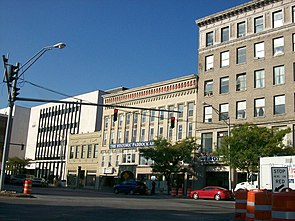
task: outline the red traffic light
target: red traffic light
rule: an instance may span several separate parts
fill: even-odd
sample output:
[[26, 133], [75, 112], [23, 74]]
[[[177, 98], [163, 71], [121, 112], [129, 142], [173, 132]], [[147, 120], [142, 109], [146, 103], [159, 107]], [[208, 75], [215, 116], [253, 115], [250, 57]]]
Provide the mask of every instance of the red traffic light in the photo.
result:
[[175, 127], [175, 117], [171, 117], [170, 127], [173, 128]]
[[115, 121], [113, 122], [117, 121], [118, 117], [118, 109], [114, 109], [113, 121]]

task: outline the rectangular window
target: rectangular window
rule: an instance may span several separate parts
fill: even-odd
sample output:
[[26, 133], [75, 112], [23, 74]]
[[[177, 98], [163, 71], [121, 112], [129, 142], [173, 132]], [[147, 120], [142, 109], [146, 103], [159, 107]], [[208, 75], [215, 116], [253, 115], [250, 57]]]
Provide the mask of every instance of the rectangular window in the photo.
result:
[[105, 155], [103, 153], [101, 160], [101, 167], [104, 167], [105, 163]]
[[213, 95], [213, 80], [209, 80], [211, 81], [206, 81], [205, 83], [204, 94], [205, 96], [209, 96]]
[[121, 143], [122, 139], [122, 133], [119, 129], [117, 132], [117, 143]]
[[163, 133], [164, 131], [163, 130], [163, 126], [159, 126], [158, 131], [158, 137], [163, 137]]
[[106, 116], [104, 118], [104, 128], [107, 129], [108, 127], [109, 122], [109, 118], [110, 117]]
[[205, 123], [209, 123], [212, 122], [212, 107], [210, 106], [205, 106], [204, 109], [204, 121]]
[[76, 146], [76, 150], [75, 157], [76, 159], [80, 158], [80, 146]]
[[188, 130], [187, 134], [188, 132], [187, 136], [189, 137], [193, 137], [193, 124], [192, 123], [188, 123]]
[[255, 109], [254, 116], [257, 117], [261, 117], [265, 116], [265, 98], [258, 98], [260, 99], [255, 99]]
[[150, 127], [150, 131], [149, 138], [150, 136], [149, 140], [154, 140], [154, 128], [152, 127]]
[[229, 41], [229, 27], [225, 27], [221, 29], [221, 42], [224, 42]]
[[137, 124], [138, 122], [138, 112], [134, 112], [133, 115], [133, 124]]
[[184, 106], [183, 104], [178, 104], [178, 111], [181, 113], [178, 113], [178, 118], [183, 118], [183, 114]]
[[103, 135], [103, 145], [106, 145], [108, 137], [107, 134], [107, 132], [104, 132]]
[[242, 74], [238, 74], [236, 80], [236, 91], [242, 91], [246, 90], [246, 74], [244, 73]]
[[279, 96], [275, 96], [274, 99], [274, 113], [275, 115], [280, 114], [284, 114], [285, 112], [285, 95], [281, 95]]
[[173, 117], [174, 116], [173, 112], [169, 112], [174, 110], [174, 105], [170, 105], [169, 107], [168, 105], [169, 114], [168, 112], [168, 117], [170, 120], [172, 116]]
[[108, 161], [108, 167], [111, 167], [112, 166], [111, 162], [112, 164], [112, 155], [110, 153]]
[[135, 127], [132, 131], [132, 142], [136, 142], [137, 129]]
[[114, 144], [114, 137], [115, 139], [114, 131], [111, 131], [110, 138], [110, 143], [113, 144]]
[[246, 62], [246, 47], [240, 47], [242, 48], [238, 48], [237, 51], [237, 64], [247, 63]]
[[264, 23], [263, 16], [259, 16], [261, 17], [254, 18], [254, 33], [258, 33], [263, 31], [264, 29]]
[[202, 136], [201, 151], [203, 153], [211, 153], [213, 150], [213, 137], [212, 133], [202, 133], [201, 138]]
[[116, 167], [119, 166], [119, 161], [120, 155], [116, 155], [116, 161], [115, 165]]
[[159, 111], [159, 121], [163, 121], [164, 119], [164, 112], [165, 111], [161, 110], [165, 108], [163, 107], [158, 108], [162, 111]]
[[145, 128], [142, 128], [141, 131], [140, 140], [141, 142], [145, 141]]
[[129, 113], [127, 113], [126, 116], [126, 125], [129, 125], [130, 123], [130, 118], [131, 114]]
[[263, 58], [265, 57], [264, 46], [264, 42], [259, 42], [261, 43], [256, 43], [254, 46], [254, 51], [255, 49], [254, 53], [254, 57], [257, 59]]
[[191, 102], [189, 103], [188, 104], [188, 117], [192, 117], [194, 113], [194, 104], [195, 103]]
[[150, 122], [154, 122], [155, 120], [155, 112], [156, 111], [152, 110], [150, 112]]
[[95, 144], [94, 147], [94, 151], [93, 158], [97, 158], [98, 156], [98, 144]]
[[119, 126], [121, 127], [123, 123], [123, 114], [120, 114], [119, 117]]
[[284, 54], [284, 38], [282, 37], [274, 39], [273, 40], [273, 56], [276, 56]]
[[213, 32], [208, 32], [210, 33], [206, 33], [206, 46], [210, 46], [213, 45]]
[[73, 159], [74, 157], [74, 146], [71, 146], [70, 149], [70, 157], [68, 158]]
[[145, 123], [146, 121], [146, 117], [147, 113], [148, 112], [144, 111], [143, 110], [142, 115], [141, 123]]
[[295, 22], [295, 6], [293, 6], [292, 9], [292, 20], [294, 24]]
[[220, 114], [219, 117], [219, 121], [223, 120], [227, 120], [229, 115], [229, 104], [225, 103], [227, 104], [220, 104], [219, 109]]
[[86, 146], [87, 145], [82, 145], [81, 158], [85, 158]]
[[217, 148], [221, 148], [221, 146], [223, 138], [227, 136], [228, 134], [228, 132], [218, 132], [217, 135]]
[[229, 51], [224, 51], [226, 52], [221, 52], [220, 59], [221, 57], [221, 67], [225, 67], [229, 66]]
[[237, 24], [237, 38], [244, 37], [246, 34], [246, 24], [245, 22], [241, 22]]
[[177, 140], [181, 140], [182, 138], [183, 129], [183, 125], [182, 124], [178, 124], [177, 136]]
[[207, 71], [213, 69], [214, 65], [214, 56], [212, 55], [208, 56], [206, 56], [205, 59], [205, 70]]
[[283, 14], [281, 9], [280, 11], [274, 12], [273, 13], [273, 18], [272, 16], [273, 20], [273, 28], [275, 28], [279, 27], [283, 25]]
[[224, 94], [229, 92], [229, 77], [224, 77], [220, 78], [220, 94]]
[[274, 71], [273, 75], [274, 85], [280, 85], [285, 83], [285, 76], [284, 71], [284, 67], [283, 65], [281, 66], [274, 67], [274, 68], [273, 72]]
[[265, 71], [263, 70], [256, 70], [254, 73], [255, 78], [254, 87], [257, 88], [264, 88], [265, 86]]
[[239, 119], [245, 119], [246, 117], [246, 101], [241, 101], [237, 102], [237, 107], [236, 118]]
[[125, 133], [124, 139], [124, 143], [128, 143], [129, 141], [129, 130], [126, 130]]
[[293, 49], [292, 47], [293, 52], [295, 52], [295, 34], [291, 35], [293, 36], [292, 39], [293, 44], [292, 42]]
[[91, 158], [92, 154], [92, 145], [88, 145], [87, 158]]

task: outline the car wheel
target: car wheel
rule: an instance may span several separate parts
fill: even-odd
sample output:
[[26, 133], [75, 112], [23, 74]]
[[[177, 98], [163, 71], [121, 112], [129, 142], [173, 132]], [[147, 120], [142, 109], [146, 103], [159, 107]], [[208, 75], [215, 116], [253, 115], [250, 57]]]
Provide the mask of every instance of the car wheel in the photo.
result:
[[199, 198], [198, 194], [196, 193], [193, 194], [193, 199], [196, 200]]
[[130, 190], [129, 193], [130, 195], [134, 195], [134, 190]]
[[119, 193], [118, 189], [116, 189], [114, 190], [115, 194], [118, 194]]
[[214, 197], [215, 200], [220, 200], [221, 198], [222, 197], [218, 194], [217, 193]]

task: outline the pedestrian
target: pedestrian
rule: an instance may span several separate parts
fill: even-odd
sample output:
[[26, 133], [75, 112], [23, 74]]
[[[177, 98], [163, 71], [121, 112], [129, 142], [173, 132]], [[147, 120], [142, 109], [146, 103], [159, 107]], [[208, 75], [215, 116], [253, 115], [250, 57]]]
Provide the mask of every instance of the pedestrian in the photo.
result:
[[152, 185], [151, 194], [154, 195], [155, 193], [155, 185], [156, 185], [155, 181], [152, 181]]

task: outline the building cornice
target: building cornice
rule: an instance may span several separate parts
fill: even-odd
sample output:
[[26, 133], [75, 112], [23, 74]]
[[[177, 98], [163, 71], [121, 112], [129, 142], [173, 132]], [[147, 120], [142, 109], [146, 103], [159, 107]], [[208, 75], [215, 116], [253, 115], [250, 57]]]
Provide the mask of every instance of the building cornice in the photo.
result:
[[215, 22], [219, 21], [248, 12], [256, 9], [261, 8], [274, 3], [282, 1], [283, 0], [254, 0], [252, 1], [227, 10], [222, 11], [218, 13], [196, 20], [196, 24], [200, 27], [215, 23]]

